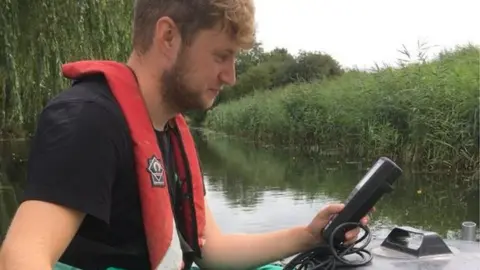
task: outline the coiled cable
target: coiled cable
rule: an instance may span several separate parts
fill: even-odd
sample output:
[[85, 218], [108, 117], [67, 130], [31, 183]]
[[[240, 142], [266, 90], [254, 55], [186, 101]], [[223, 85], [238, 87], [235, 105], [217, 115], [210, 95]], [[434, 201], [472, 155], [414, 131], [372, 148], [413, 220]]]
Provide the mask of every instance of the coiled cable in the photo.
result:
[[[297, 255], [282, 268], [285, 270], [334, 270], [339, 267], [346, 268], [363, 266], [371, 262], [372, 258], [371, 253], [364, 248], [370, 243], [372, 236], [368, 227], [360, 223], [354, 222], [347, 222], [336, 227], [332, 232], [328, 239], [328, 243], [319, 246]], [[334, 237], [340, 230], [344, 231], [346, 226], [360, 227], [365, 233], [363, 236], [350, 245], [346, 245], [343, 243], [337, 243]], [[346, 256], [356, 254], [360, 256], [361, 260], [350, 260], [345, 258]], [[354, 246], [367, 239], [359, 248]]]

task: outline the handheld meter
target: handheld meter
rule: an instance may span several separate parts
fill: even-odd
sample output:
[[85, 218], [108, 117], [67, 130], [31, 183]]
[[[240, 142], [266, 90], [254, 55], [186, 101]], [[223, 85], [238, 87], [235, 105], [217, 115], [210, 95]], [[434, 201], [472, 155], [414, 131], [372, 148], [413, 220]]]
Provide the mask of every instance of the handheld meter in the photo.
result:
[[336, 243], [340, 243], [344, 241], [344, 236], [347, 231], [354, 229], [356, 225], [343, 226], [343, 224], [351, 222], [358, 223], [374, 206], [383, 195], [392, 191], [393, 189], [393, 183], [403, 174], [402, 169], [391, 160], [385, 157], [380, 157], [355, 187], [344, 202], [345, 206], [341, 212], [331, 218], [329, 222], [323, 230], [323, 236], [327, 244], [332, 234], [340, 226], [344, 227], [342, 229], [337, 231], [333, 237]]

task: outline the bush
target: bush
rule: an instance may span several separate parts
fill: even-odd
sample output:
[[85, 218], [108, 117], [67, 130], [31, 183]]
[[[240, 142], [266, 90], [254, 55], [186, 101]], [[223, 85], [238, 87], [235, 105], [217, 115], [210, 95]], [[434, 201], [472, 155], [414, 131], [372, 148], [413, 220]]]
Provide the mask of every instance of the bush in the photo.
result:
[[336, 148], [346, 154], [364, 157], [386, 155], [414, 164], [431, 167], [443, 166], [464, 169], [471, 169], [478, 164], [479, 134], [479, 100], [478, 96], [479, 88], [479, 48], [472, 45], [466, 45], [440, 54], [434, 61], [407, 65], [397, 69], [386, 67], [373, 72], [348, 71], [341, 76], [311, 83], [300, 83], [292, 84], [272, 92], [258, 91], [237, 101], [222, 103], [208, 113], [204, 126], [211, 129], [261, 140], [278, 145], [288, 145], [308, 150], [315, 149]]

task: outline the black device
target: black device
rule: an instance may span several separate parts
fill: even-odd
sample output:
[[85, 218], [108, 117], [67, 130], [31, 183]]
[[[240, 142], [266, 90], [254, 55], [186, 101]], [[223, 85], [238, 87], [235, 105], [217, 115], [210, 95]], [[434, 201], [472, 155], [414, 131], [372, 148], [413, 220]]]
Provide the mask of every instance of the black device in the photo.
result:
[[353, 224], [342, 226], [342, 230], [337, 230], [333, 238], [335, 243], [340, 243], [344, 241], [344, 233], [357, 227], [354, 223], [358, 223], [371, 210], [384, 194], [392, 191], [394, 182], [404, 173], [400, 167], [387, 157], [380, 157], [359, 182], [351, 192], [344, 203], [345, 205], [344, 209], [338, 214], [332, 217], [329, 222], [325, 227], [323, 231], [323, 236], [327, 243], [335, 229], [344, 224], [349, 223]]
[[[288, 263], [284, 266], [283, 270], [306, 269], [327, 269], [332, 270], [338, 267], [359, 267], [368, 264], [372, 259], [371, 253], [364, 248], [370, 243], [372, 236], [368, 227], [360, 223], [361, 218], [367, 215], [384, 194], [392, 191], [394, 182], [404, 173], [400, 167], [387, 157], [380, 157], [359, 182], [352, 191], [344, 202], [345, 206], [341, 212], [331, 218], [323, 230], [323, 236], [325, 243], [297, 255]], [[357, 227], [362, 229], [366, 232], [361, 238], [356, 240], [353, 244], [348, 245], [344, 243], [345, 239], [344, 237], [346, 232]], [[356, 254], [362, 257], [363, 260], [348, 261], [345, 257], [351, 254]], [[356, 247], [356, 244], [362, 242], [367, 239], [360, 247]]]

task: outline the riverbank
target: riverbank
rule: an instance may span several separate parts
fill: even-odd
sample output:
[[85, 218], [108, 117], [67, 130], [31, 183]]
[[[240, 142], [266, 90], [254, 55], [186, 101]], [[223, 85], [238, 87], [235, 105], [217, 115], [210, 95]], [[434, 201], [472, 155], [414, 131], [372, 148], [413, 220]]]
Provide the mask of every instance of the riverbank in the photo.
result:
[[398, 69], [386, 67], [373, 72], [350, 71], [337, 78], [327, 80], [317, 83], [293, 84], [274, 91], [259, 91], [235, 101], [222, 103], [209, 112], [203, 124], [206, 128], [260, 141], [278, 146], [286, 146], [314, 152], [332, 149], [346, 155], [362, 157], [373, 157], [385, 155], [404, 162], [430, 169], [446, 168], [456, 170], [474, 170], [479, 165], [479, 127], [478, 122], [479, 104], [479, 47], [468, 45], [441, 54], [432, 62], [410, 64]]

